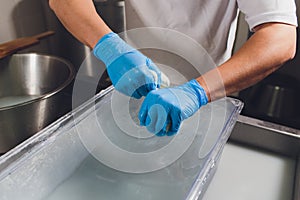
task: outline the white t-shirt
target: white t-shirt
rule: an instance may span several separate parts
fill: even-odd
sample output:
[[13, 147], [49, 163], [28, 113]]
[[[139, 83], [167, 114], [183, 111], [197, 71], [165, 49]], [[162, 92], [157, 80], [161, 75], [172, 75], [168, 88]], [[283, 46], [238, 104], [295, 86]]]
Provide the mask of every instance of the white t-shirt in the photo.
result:
[[268, 22], [281, 22], [297, 26], [296, 6], [294, 0], [189, 0], [185, 1], [181, 0], [125, 0], [126, 16], [126, 27], [129, 29], [140, 27], [162, 27], [179, 31], [193, 38], [203, 46], [213, 59], [216, 64], [220, 64], [227, 60], [231, 55], [234, 41], [237, 23], [237, 18], [239, 10], [245, 14], [245, 18], [251, 31], [257, 25]]

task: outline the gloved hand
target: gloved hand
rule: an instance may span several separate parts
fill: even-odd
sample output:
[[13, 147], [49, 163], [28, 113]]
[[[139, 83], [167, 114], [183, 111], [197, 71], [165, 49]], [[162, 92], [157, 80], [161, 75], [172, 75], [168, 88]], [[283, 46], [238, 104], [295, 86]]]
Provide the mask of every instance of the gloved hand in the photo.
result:
[[184, 84], [176, 87], [171, 88], [167, 88], [156, 90], [151, 91], [146, 97], [140, 109], [139, 116], [140, 124], [147, 127], [148, 131], [149, 131], [159, 136], [170, 135], [176, 134], [179, 129], [181, 122], [191, 116], [203, 105], [207, 104], [208, 100], [207, 96], [204, 90], [201, 85], [194, 79]]
[[[116, 90], [117, 90], [128, 96], [132, 96], [136, 98], [140, 98], [147, 95], [150, 91], [160, 87], [161, 79], [161, 73], [157, 66], [148, 58], [138, 51], [129, 45], [116, 34], [114, 33], [108, 33], [99, 40], [99, 41], [95, 46], [93, 50], [94, 55], [99, 59], [103, 61], [106, 66], [108, 74]], [[154, 74], [149, 70], [153, 70], [157, 76], [152, 75]]]

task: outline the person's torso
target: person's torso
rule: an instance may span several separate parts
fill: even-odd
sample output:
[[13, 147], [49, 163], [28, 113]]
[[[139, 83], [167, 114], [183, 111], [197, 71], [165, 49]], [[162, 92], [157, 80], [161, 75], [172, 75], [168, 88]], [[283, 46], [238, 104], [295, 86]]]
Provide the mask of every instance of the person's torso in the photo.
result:
[[162, 27], [178, 31], [191, 37], [202, 45], [217, 64], [220, 64], [230, 57], [235, 37], [236, 25], [238, 12], [236, 0], [191, 0], [187, 1], [177, 0], [125, 0], [126, 10], [126, 24], [127, 30], [140, 27]]

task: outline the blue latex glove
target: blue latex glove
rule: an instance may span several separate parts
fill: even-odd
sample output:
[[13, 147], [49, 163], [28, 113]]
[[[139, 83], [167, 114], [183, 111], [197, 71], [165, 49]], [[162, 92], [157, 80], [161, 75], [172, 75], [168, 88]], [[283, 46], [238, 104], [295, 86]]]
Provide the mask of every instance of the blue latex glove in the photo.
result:
[[[116, 90], [117, 90], [128, 96], [132, 96], [136, 98], [140, 98], [147, 95], [151, 90], [154, 90], [160, 87], [161, 77], [161, 73], [157, 66], [148, 58], [138, 51], [129, 45], [116, 34], [114, 33], [108, 33], [100, 39], [98, 43], [95, 46], [93, 50], [94, 55], [99, 59], [103, 61], [106, 66], [108, 74]], [[149, 70], [153, 70], [157, 74], [156, 78]]]
[[207, 104], [208, 100], [207, 96], [204, 90], [201, 85], [194, 79], [184, 84], [176, 87], [171, 88], [167, 88], [151, 91], [146, 97], [142, 105], [140, 110], [139, 115], [140, 124], [147, 127], [148, 131], [149, 131], [159, 136], [170, 135], [176, 134], [179, 129], [181, 122], [191, 116], [203, 105]]

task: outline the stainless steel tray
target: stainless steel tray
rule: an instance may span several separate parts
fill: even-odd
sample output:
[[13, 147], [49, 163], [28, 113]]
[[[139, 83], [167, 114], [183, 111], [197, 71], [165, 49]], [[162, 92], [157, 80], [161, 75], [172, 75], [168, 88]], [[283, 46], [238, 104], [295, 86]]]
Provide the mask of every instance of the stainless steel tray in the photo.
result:
[[264, 121], [246, 116], [240, 115], [230, 137], [229, 141], [233, 143], [237, 143], [259, 149], [265, 151], [269, 151], [281, 156], [281, 155], [289, 157], [295, 160], [297, 164], [294, 177], [293, 200], [300, 200], [300, 130], [295, 129], [269, 122]]

